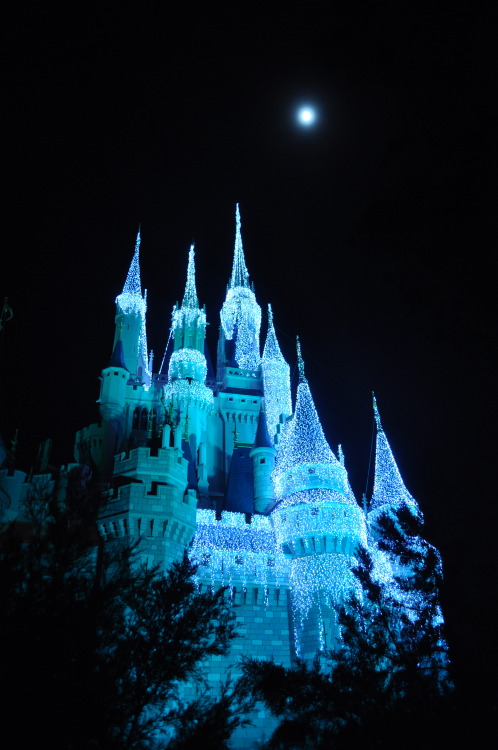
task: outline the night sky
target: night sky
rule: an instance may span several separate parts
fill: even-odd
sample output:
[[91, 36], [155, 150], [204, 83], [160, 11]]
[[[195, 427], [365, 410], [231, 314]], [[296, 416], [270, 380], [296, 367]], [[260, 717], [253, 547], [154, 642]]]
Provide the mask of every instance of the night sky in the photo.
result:
[[[495, 19], [478, 9], [435, 9], [434, 4], [361, 5], [339, 2], [260, 10], [251, 3], [197, 12], [192, 5], [180, 11], [164, 4], [71, 4], [70, 11], [28, 5], [4, 18], [3, 131], [3, 268], [1, 290], [15, 313], [2, 338], [2, 434], [7, 444], [19, 428], [18, 468], [31, 468], [40, 439], [54, 438], [53, 463], [71, 461], [74, 431], [97, 419], [98, 376], [111, 355], [115, 297], [122, 289], [132, 255], [138, 224], [142, 222], [141, 279], [149, 294], [148, 337], [158, 362], [166, 343], [172, 305], [183, 296], [189, 243], [195, 242], [199, 301], [206, 304], [212, 355], [214, 359], [219, 315], [232, 265], [235, 202], [240, 202], [245, 257], [260, 306], [272, 303], [281, 349], [294, 368], [296, 333], [301, 339], [309, 383], [332, 449], [342, 444], [353, 487], [359, 497], [367, 484], [372, 425], [371, 390], [375, 389], [383, 423], [406, 483], [425, 513], [427, 536], [441, 548], [446, 565], [450, 635], [471, 662], [479, 647], [470, 645], [475, 612], [485, 606], [487, 622], [496, 623], [495, 505], [496, 486], [495, 251], [492, 241], [496, 198], [495, 128], [491, 120], [496, 89]], [[294, 114], [301, 103], [314, 104], [318, 114], [316, 126], [298, 127]], [[495, 590], [493, 601], [484, 598], [490, 581]]]

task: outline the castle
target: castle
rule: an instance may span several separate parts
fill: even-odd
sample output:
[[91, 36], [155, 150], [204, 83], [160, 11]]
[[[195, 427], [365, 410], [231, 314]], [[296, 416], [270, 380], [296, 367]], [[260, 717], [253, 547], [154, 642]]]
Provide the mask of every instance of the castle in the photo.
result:
[[[98, 521], [103, 539], [141, 539], [139, 550], [144, 562], [166, 567], [186, 550], [198, 564], [197, 580], [200, 587], [226, 586], [237, 609], [238, 635], [227, 657], [214, 657], [206, 667], [207, 681], [215, 687], [229, 670], [237, 677], [237, 658], [242, 654], [270, 659], [289, 667], [297, 655], [305, 660], [335, 645], [339, 636], [336, 612], [357, 584], [352, 572], [357, 546], [375, 546], [375, 517], [384, 509], [406, 504], [418, 513], [417, 504], [405, 488], [375, 409], [378, 430], [375, 481], [369, 507], [361, 507], [353, 495], [340, 449], [337, 457], [327, 443], [313, 401], [298, 343], [299, 384], [293, 408], [289, 366], [282, 356], [269, 306], [266, 337], [261, 351], [260, 336], [262, 313], [247, 271], [242, 244], [240, 214], [237, 206], [233, 266], [222, 308], [215, 370], [205, 344], [206, 314], [197, 297], [193, 246], [189, 251], [184, 300], [173, 308], [170, 336], [164, 357], [155, 370], [146, 346], [146, 297], [141, 288], [139, 255], [140, 232], [122, 293], [116, 299], [115, 335], [111, 359], [102, 372], [99, 405], [101, 421], [79, 430], [75, 442], [75, 460], [93, 467], [112, 488]], [[260, 710], [253, 726], [238, 732], [237, 747], [249, 746], [271, 728], [271, 719]]]

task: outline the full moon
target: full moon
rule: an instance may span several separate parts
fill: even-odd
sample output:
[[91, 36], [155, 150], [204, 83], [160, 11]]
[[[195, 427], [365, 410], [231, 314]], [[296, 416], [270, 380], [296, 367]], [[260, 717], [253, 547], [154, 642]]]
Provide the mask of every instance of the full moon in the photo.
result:
[[300, 124], [306, 126], [310, 126], [315, 120], [316, 115], [314, 110], [310, 107], [302, 107], [298, 112], [298, 120]]

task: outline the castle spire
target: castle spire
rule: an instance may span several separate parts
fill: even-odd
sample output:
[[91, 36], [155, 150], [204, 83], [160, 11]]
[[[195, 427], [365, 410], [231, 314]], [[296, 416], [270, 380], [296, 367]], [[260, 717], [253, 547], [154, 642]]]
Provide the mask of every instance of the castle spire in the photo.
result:
[[196, 288], [195, 275], [195, 257], [194, 244], [192, 244], [189, 251], [188, 267], [187, 272], [187, 279], [185, 291], [182, 303], [182, 307], [198, 309], [199, 306]]
[[254, 292], [249, 283], [249, 275], [246, 267], [242, 245], [239, 205], [236, 204], [236, 233], [233, 266], [225, 300], [221, 312], [222, 333], [224, 340], [221, 344], [222, 360], [226, 354], [225, 342], [234, 340], [235, 344], [235, 361], [239, 368], [256, 371], [261, 363], [259, 348], [259, 337], [261, 321], [261, 310], [256, 300]]
[[292, 410], [290, 383], [290, 369], [281, 352], [274, 328], [272, 308], [268, 304], [268, 330], [261, 363], [263, 379], [266, 413], [266, 419], [269, 432], [272, 438], [279, 440], [280, 434], [285, 418], [291, 416]]
[[263, 352], [262, 361], [273, 362], [285, 362], [284, 358], [280, 349], [274, 328], [273, 315], [271, 304], [268, 304], [268, 328], [266, 340]]
[[204, 344], [206, 321], [205, 309], [199, 309], [195, 278], [195, 254], [193, 243], [189, 248], [186, 285], [181, 307], [175, 306], [172, 315], [172, 333], [174, 337], [174, 351], [181, 349], [195, 349], [204, 356]]
[[385, 506], [398, 506], [405, 503], [413, 507], [418, 511], [417, 503], [406, 488], [380, 421], [380, 417], [375, 396], [373, 394], [373, 407], [377, 430], [376, 453], [374, 487], [369, 511], [375, 511]]
[[240, 216], [239, 205], [237, 202], [236, 207], [236, 229], [233, 264], [229, 286], [230, 288], [239, 287], [249, 287], [249, 274], [245, 262], [241, 233], [241, 221]]
[[299, 383], [307, 383], [304, 371], [304, 361], [302, 357], [301, 351], [301, 347], [299, 337], [296, 337], [296, 343], [298, 363], [299, 379]]
[[340, 465], [327, 442], [317, 413], [308, 383], [304, 375], [304, 364], [301, 354], [299, 339], [297, 339], [298, 357], [298, 362], [300, 377], [297, 393], [295, 414], [284, 433], [277, 458], [277, 469], [283, 472], [292, 467], [303, 464], [325, 464]]
[[122, 293], [116, 297], [116, 328], [114, 344], [120, 336], [122, 342], [125, 361], [132, 377], [137, 377], [145, 382], [147, 374], [146, 331], [145, 321], [146, 317], [146, 295], [142, 295], [139, 254], [141, 240], [139, 227], [136, 239], [134, 252]]
[[139, 227], [136, 240], [134, 254], [128, 272], [122, 293], [116, 298], [116, 302], [123, 312], [142, 312], [142, 308], [144, 303], [142, 296], [139, 255], [141, 240]]

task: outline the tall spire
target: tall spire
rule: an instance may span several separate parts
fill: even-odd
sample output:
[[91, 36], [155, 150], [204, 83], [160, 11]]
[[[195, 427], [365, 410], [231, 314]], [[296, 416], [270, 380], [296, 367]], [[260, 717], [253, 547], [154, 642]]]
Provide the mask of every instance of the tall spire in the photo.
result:
[[274, 327], [272, 309], [271, 304], [268, 304], [268, 328], [266, 340], [263, 352], [262, 361], [273, 362], [285, 362], [284, 358], [281, 352], [276, 335]]
[[290, 385], [290, 369], [281, 352], [275, 332], [271, 305], [268, 305], [268, 330], [261, 363], [263, 377], [266, 417], [269, 433], [273, 439], [278, 432], [278, 437], [283, 426], [282, 417], [289, 417], [292, 413], [292, 409]]
[[231, 288], [238, 287], [249, 287], [249, 274], [246, 267], [243, 249], [241, 233], [241, 221], [240, 216], [239, 205], [237, 202], [236, 207], [236, 229], [233, 264], [229, 287]]
[[205, 310], [199, 308], [195, 278], [195, 254], [193, 243], [189, 248], [186, 286], [181, 307], [175, 306], [172, 313], [172, 333], [174, 337], [174, 351], [189, 348], [201, 353], [204, 360], [204, 344], [206, 320]]
[[254, 292], [249, 284], [249, 275], [246, 267], [242, 245], [239, 206], [237, 203], [236, 210], [236, 233], [233, 266], [225, 300], [220, 314], [224, 337], [228, 341], [235, 340], [235, 360], [239, 368], [253, 370], [257, 370], [261, 362], [259, 348], [259, 337], [261, 321], [261, 310], [256, 300]]
[[116, 302], [124, 313], [133, 312], [142, 312], [144, 301], [142, 297], [139, 256], [139, 253], [141, 240], [139, 227], [136, 240], [134, 253], [123, 289], [122, 293], [116, 298]]
[[283, 435], [277, 459], [278, 470], [283, 471], [299, 464], [310, 463], [331, 464], [340, 465], [327, 442], [314, 403], [307, 381], [303, 379], [298, 385], [295, 414]]
[[182, 307], [193, 308], [197, 309], [199, 307], [196, 289], [195, 274], [195, 257], [194, 244], [192, 244], [189, 251], [186, 287], [182, 303]]
[[297, 356], [298, 360], [299, 383], [307, 383], [304, 371], [304, 361], [302, 357], [301, 351], [301, 347], [299, 337], [296, 337]]
[[377, 510], [383, 506], [398, 506], [405, 502], [418, 510], [416, 502], [406, 488], [381, 424], [380, 417], [375, 397], [373, 394], [373, 405], [374, 415], [377, 427], [376, 457], [374, 487], [370, 507], [371, 511]]

